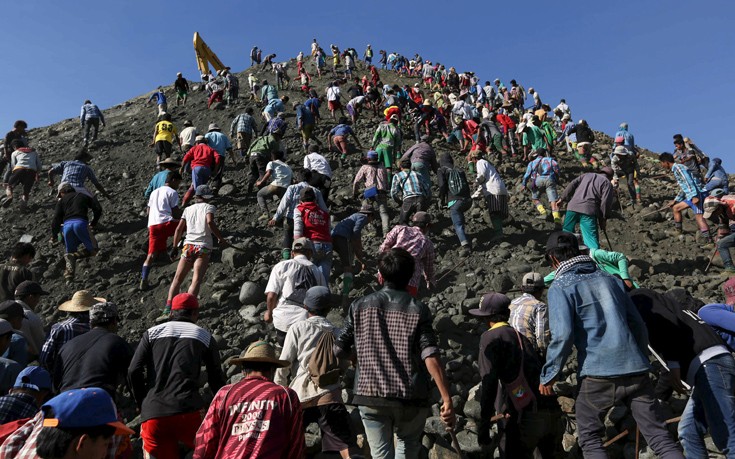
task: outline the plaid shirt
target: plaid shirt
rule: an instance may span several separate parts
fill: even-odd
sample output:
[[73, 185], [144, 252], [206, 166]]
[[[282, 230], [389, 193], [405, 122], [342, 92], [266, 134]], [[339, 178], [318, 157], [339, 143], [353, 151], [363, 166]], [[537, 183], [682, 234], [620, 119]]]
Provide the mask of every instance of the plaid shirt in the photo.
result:
[[524, 293], [522, 296], [513, 300], [510, 306], [510, 315], [509, 324], [516, 330], [525, 336], [533, 345], [536, 350], [544, 354], [550, 340], [549, 322], [547, 305], [528, 293]]
[[90, 324], [75, 317], [71, 317], [52, 326], [48, 337], [42, 348], [39, 358], [40, 364], [52, 373], [55, 365], [55, 361], [62, 346], [75, 337], [84, 334], [90, 330]]
[[402, 225], [398, 225], [389, 232], [380, 247], [380, 252], [384, 252], [393, 248], [401, 248], [406, 250], [414, 257], [415, 265], [414, 273], [409, 285], [418, 288], [422, 273], [427, 283], [433, 283], [435, 279], [435, 251], [433, 243], [427, 236], [423, 234], [419, 228]]
[[92, 168], [80, 161], [72, 160], [74, 161], [62, 161], [50, 169], [51, 174], [62, 174], [61, 182], [65, 182], [75, 187], [85, 187], [86, 180], [89, 179], [96, 187], [100, 186]]
[[393, 176], [390, 194], [391, 199], [395, 199], [400, 191], [403, 195], [403, 199], [416, 196], [421, 196], [430, 197], [431, 193], [430, 188], [430, 184], [426, 182], [421, 175], [414, 171], [401, 171]]
[[39, 408], [34, 397], [25, 393], [15, 393], [0, 397], [0, 424], [3, 424], [21, 419], [33, 417], [39, 410]]
[[594, 263], [594, 260], [590, 257], [586, 255], [579, 255], [581, 256], [574, 257], [570, 259], [560, 263], [555, 272], [555, 278], [567, 271], [571, 269], [575, 264], [582, 263], [588, 263], [586, 262]]
[[[39, 410], [34, 417], [7, 438], [0, 447], [0, 459], [39, 459], [36, 452], [37, 442], [37, 438], [43, 426], [43, 412]], [[105, 459], [115, 459], [118, 447], [122, 450], [129, 450], [130, 444], [128, 436], [114, 435], [109, 444]]]
[[375, 165], [366, 164], [366, 165], [361, 166], [356, 175], [353, 182], [353, 194], [356, 194], [360, 183], [364, 182], [364, 190], [375, 186], [380, 191], [388, 191], [388, 177], [387, 170], [381, 164]]
[[231, 136], [234, 136], [236, 132], [248, 133], [252, 134], [256, 125], [255, 126], [255, 121], [252, 116], [246, 113], [244, 113], [239, 115], [232, 121], [231, 126]]

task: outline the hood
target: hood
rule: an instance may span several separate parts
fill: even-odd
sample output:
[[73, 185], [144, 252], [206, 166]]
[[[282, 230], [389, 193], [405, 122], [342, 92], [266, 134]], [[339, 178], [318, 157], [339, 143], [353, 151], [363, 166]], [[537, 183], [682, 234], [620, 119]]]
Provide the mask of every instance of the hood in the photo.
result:
[[454, 166], [453, 158], [449, 152], [445, 152], [440, 156], [439, 161], [439, 165], [442, 167], [453, 168]]
[[318, 203], [314, 201], [315, 202], [300, 202], [298, 206], [300, 208], [313, 210], [317, 208], [319, 208]]
[[713, 158], [712, 161], [715, 166], [716, 167], [717, 167], [721, 166], [722, 162], [723, 161], [719, 158]]
[[34, 151], [32, 148], [28, 147], [22, 147], [15, 150], [17, 151], [25, 153], [29, 153]]

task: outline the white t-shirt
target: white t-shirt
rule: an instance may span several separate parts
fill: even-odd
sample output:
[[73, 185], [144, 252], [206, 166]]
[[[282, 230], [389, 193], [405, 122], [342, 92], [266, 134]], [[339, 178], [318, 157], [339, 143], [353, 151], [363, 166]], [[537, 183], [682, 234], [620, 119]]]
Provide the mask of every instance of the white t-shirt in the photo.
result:
[[507, 189], [502, 179], [494, 166], [484, 159], [478, 160], [476, 165], [477, 173], [477, 183], [481, 185], [482, 192], [484, 196], [491, 195], [508, 195]]
[[326, 92], [328, 101], [335, 101], [339, 100], [341, 92], [339, 86], [334, 86], [327, 88]]
[[268, 162], [266, 167], [266, 171], [272, 171], [270, 176], [274, 179], [270, 184], [276, 186], [286, 188], [291, 185], [292, 175], [292, 171], [290, 167], [285, 163], [279, 160]]
[[348, 104], [350, 106], [354, 107], [357, 105], [362, 104], [365, 99], [365, 96], [357, 96], [349, 101]]
[[215, 214], [216, 207], [208, 203], [203, 202], [192, 205], [183, 210], [182, 219], [186, 221], [187, 229], [185, 240], [185, 244], [189, 244], [203, 246], [209, 249], [213, 248], [213, 237], [210, 229], [206, 222], [206, 214]]
[[186, 145], [195, 146], [195, 139], [198, 134], [197, 128], [193, 126], [190, 126], [183, 129], [180, 133], [180, 139], [182, 145]]
[[169, 186], [165, 185], [151, 192], [148, 204], [149, 209], [148, 222], [148, 227], [168, 222], [173, 220], [172, 210], [179, 205], [179, 194]]
[[310, 170], [315, 171], [330, 178], [332, 177], [332, 170], [328, 162], [325, 157], [316, 152], [312, 152], [305, 156], [304, 159], [303, 167]]
[[309, 267], [317, 281], [317, 284], [321, 286], [327, 286], [321, 270], [303, 255], [297, 255], [292, 259], [279, 262], [272, 269], [265, 291], [265, 294], [272, 293], [279, 295], [278, 303], [276, 307], [273, 311], [273, 324], [276, 329], [286, 333], [290, 326], [294, 323], [307, 318], [307, 311], [300, 305], [293, 304], [286, 300], [295, 290], [293, 282], [294, 275], [301, 266]]

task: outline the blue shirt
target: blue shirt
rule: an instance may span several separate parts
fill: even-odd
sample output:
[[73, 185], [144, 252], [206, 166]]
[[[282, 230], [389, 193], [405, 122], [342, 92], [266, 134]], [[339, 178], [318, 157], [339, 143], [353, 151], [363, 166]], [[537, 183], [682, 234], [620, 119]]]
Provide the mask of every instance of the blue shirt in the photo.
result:
[[678, 202], [685, 200], [690, 200], [695, 197], [699, 197], [701, 190], [701, 186], [698, 181], [691, 174], [691, 173], [684, 164], [675, 164], [672, 166], [672, 170], [681, 190], [675, 199]]
[[312, 113], [313, 114], [319, 114], [319, 109], [321, 104], [318, 98], [310, 98], [304, 102], [304, 106], [309, 109]]
[[86, 180], [89, 179], [95, 186], [100, 187], [99, 183], [92, 169], [84, 163], [76, 160], [70, 161], [62, 161], [51, 168], [51, 172], [54, 174], [62, 173], [61, 182], [65, 182], [75, 187], [85, 187]]
[[552, 338], [547, 349], [546, 362], [542, 371], [540, 381], [545, 384], [560, 376], [566, 362], [572, 351], [572, 346], [576, 346], [577, 352], [579, 377], [613, 377], [646, 373], [650, 368], [647, 356], [648, 336], [646, 326], [632, 301], [625, 291], [622, 281], [600, 270], [590, 257], [580, 256], [562, 263], [557, 270], [555, 279], [548, 291], [549, 321]]
[[227, 150], [232, 149], [230, 141], [226, 135], [218, 131], [211, 131], [206, 134], [205, 137], [208, 141], [208, 145], [216, 151], [221, 156], [225, 156]]
[[300, 104], [296, 106], [296, 115], [297, 123], [301, 126], [313, 125], [315, 122], [314, 116], [307, 106], [304, 104]]
[[[626, 148], [632, 152], [636, 151], [635, 150], [635, 145], [634, 136], [627, 131], [627, 129], [621, 129], [615, 133], [614, 139], [618, 137], [622, 137], [624, 139], [623, 144]], [[611, 148], [615, 148], [615, 142]]]
[[547, 176], [556, 183], [559, 173], [558, 163], [550, 157], [538, 157], [528, 164], [526, 172], [521, 183], [525, 186], [528, 179], [533, 177], [534, 181], [537, 176]]
[[361, 238], [361, 232], [368, 222], [368, 215], [359, 212], [353, 214], [339, 222], [334, 228], [331, 233], [332, 237], [339, 236], [349, 239]]
[[714, 328], [717, 333], [721, 336], [730, 350], [735, 350], [735, 308], [727, 304], [708, 304], [699, 309], [697, 315], [705, 322]]
[[164, 170], [155, 174], [151, 180], [146, 190], [145, 189], [144, 197], [148, 200], [152, 192], [161, 187], [165, 184], [167, 178], [170, 171]]
[[264, 109], [263, 112], [273, 116], [277, 115], [277, 113], [281, 112], [285, 112], [285, 106], [280, 99], [276, 98], [277, 99], [270, 100]]
[[150, 101], [155, 99], [158, 105], [161, 105], [166, 103], [166, 97], [164, 93], [159, 91], [153, 94], [148, 100], [150, 103]]
[[340, 124], [332, 128], [332, 129], [329, 134], [333, 136], [345, 136], [349, 134], [354, 134], [354, 133], [350, 126], [345, 124]]

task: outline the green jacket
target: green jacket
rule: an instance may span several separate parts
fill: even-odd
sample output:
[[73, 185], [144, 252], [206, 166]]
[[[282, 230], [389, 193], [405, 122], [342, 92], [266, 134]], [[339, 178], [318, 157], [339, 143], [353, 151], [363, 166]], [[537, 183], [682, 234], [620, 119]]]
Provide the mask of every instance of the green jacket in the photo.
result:
[[252, 155], [256, 154], [260, 154], [264, 155], [270, 159], [270, 154], [278, 149], [280, 142], [271, 134], [264, 136], [260, 137], [252, 143], [249, 149], [248, 148], [248, 153]]
[[[631, 279], [628, 270], [629, 265], [627, 257], [623, 253], [603, 250], [599, 249], [590, 249], [589, 255], [594, 261], [600, 269], [612, 275], [617, 276], [624, 280], [631, 280], [637, 289], [639, 286], [636, 282]], [[554, 279], [555, 275], [555, 271], [553, 271], [543, 278], [546, 286], [550, 285]]]

